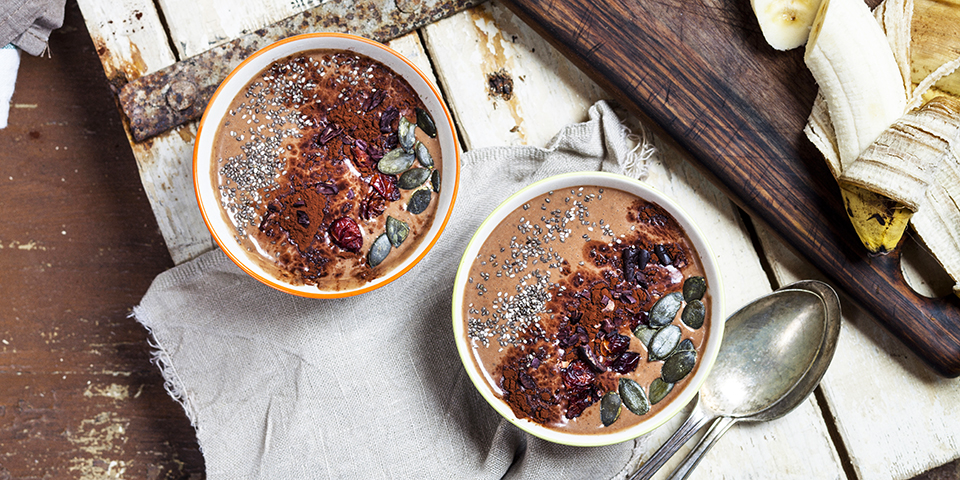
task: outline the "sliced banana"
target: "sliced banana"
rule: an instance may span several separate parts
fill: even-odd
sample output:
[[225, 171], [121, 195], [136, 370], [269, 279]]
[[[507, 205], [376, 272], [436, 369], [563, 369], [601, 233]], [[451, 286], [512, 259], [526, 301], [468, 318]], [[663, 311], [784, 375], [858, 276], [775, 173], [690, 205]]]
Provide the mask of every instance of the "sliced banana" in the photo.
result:
[[789, 50], [800, 46], [806, 43], [821, 0], [752, 0], [751, 4], [765, 39], [769, 45], [778, 50]]

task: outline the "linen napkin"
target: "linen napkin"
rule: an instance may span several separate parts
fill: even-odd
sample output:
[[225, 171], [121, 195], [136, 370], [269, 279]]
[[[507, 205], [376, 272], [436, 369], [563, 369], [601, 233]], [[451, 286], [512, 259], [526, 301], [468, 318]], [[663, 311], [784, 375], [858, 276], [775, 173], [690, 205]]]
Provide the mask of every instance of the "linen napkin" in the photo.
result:
[[580, 448], [553, 444], [526, 434], [499, 416], [475, 390], [458, 357], [451, 326], [452, 285], [464, 248], [485, 217], [512, 193], [539, 179], [564, 172], [594, 170], [645, 175], [645, 158], [653, 152], [643, 142], [631, 151], [629, 132], [603, 100], [590, 107], [588, 122], [565, 127], [546, 147], [497, 147], [472, 150], [462, 157], [460, 190], [449, 225], [429, 254], [405, 276], [377, 290], [351, 298], [331, 300], [304, 299], [272, 290], [246, 275], [218, 249], [159, 275], [133, 314], [152, 334], [156, 360], [165, 378], [167, 391], [183, 406], [196, 431], [210, 479], [282, 478], [521, 479], [534, 478], [573, 479], [624, 478], [634, 471], [645, 446], [642, 439], [606, 447]]

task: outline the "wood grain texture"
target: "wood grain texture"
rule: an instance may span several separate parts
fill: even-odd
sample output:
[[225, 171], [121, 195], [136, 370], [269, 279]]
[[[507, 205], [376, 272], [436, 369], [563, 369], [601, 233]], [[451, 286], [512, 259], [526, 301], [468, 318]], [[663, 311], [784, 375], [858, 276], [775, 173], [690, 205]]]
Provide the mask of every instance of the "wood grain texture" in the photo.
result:
[[875, 258], [867, 255], [843, 210], [838, 188], [819, 154], [802, 135], [802, 128], [816, 93], [816, 85], [803, 64], [801, 51], [777, 52], [765, 45], [746, 0], [685, 2], [677, 0], [650, 2], [618, 0], [599, 5], [585, 0], [550, 1], [511, 0], [511, 7], [600, 83], [639, 114], [649, 118], [692, 155], [699, 167], [718, 183], [734, 201], [767, 224], [860, 304], [899, 339], [943, 376], [960, 376], [960, 297], [930, 299], [916, 294], [905, 282], [901, 273], [899, 251]]
[[129, 314], [157, 274], [173, 266], [141, 184], [113, 95], [75, 2], [68, 3], [65, 26], [51, 34], [50, 58], [23, 55], [8, 128], [0, 131], [0, 319], [0, 479], [201, 479], [205, 467], [194, 434], [182, 408], [165, 393], [160, 373], [151, 362], [148, 334]]

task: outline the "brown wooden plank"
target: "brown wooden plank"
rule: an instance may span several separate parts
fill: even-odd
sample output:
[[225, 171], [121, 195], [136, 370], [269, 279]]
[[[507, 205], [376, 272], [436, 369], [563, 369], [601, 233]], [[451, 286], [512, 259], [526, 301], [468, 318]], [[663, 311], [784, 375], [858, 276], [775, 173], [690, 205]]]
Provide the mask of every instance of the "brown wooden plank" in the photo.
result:
[[651, 2], [616, 0], [601, 3], [584, 0], [510, 0], [511, 9], [554, 43], [585, 71], [639, 115], [649, 118], [692, 155], [699, 167], [723, 188], [740, 206], [764, 222], [875, 316], [882, 324], [943, 376], [960, 376], [960, 297], [929, 299], [914, 293], [901, 276], [899, 251], [878, 258], [867, 255], [844, 212], [839, 192], [821, 157], [803, 135], [802, 129], [816, 93], [816, 85], [802, 62], [802, 49], [785, 53], [775, 51], [764, 43], [747, 0], [663, 0]]
[[193, 431], [181, 407], [165, 392], [161, 375], [151, 360], [147, 331], [129, 315], [156, 275], [173, 265], [143, 190], [112, 92], [75, 2], [68, 2], [64, 27], [51, 34], [50, 58], [23, 56], [8, 127], [0, 132], [0, 306], [0, 479], [103, 478], [174, 479], [202, 478], [205, 466]]

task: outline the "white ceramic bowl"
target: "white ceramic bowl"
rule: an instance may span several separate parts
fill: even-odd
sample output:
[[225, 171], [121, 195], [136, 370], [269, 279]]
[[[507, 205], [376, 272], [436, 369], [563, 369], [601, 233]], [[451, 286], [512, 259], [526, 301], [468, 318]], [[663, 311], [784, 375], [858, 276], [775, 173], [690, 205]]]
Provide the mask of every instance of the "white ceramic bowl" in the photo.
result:
[[[598, 172], [580, 172], [555, 176], [535, 183], [513, 195], [497, 207], [481, 225], [471, 240], [462, 258], [455, 280], [452, 307], [453, 327], [460, 358], [470, 378], [480, 393], [497, 412], [509, 421], [527, 432], [543, 439], [557, 443], [576, 446], [602, 446], [630, 440], [653, 430], [681, 411], [683, 407], [693, 399], [716, 360], [723, 334], [724, 320], [723, 290], [717, 264], [704, 235], [685, 212], [672, 200], [646, 184], [620, 175]], [[602, 434], [572, 434], [545, 427], [528, 419], [518, 418], [507, 404], [495, 394], [474, 361], [473, 347], [465, 332], [466, 324], [464, 317], [464, 295], [471, 266], [486, 239], [506, 216], [529, 201], [549, 191], [580, 186], [596, 186], [622, 190], [661, 206], [674, 217], [685, 230], [701, 261], [711, 297], [711, 306], [708, 313], [710, 329], [698, 354], [698, 367], [682, 389], [672, 393], [676, 395], [665, 408], [629, 428]]]
[[[221, 83], [208, 105], [201, 121], [195, 144], [193, 169], [195, 190], [202, 215], [207, 226], [220, 248], [244, 271], [265, 284], [285, 292], [301, 296], [317, 298], [330, 298], [350, 296], [367, 292], [382, 286], [401, 276], [421, 260], [436, 242], [450, 217], [455, 199], [459, 180], [459, 148], [451, 116], [438, 90], [416, 66], [403, 56], [382, 44], [357, 36], [333, 33], [315, 33], [290, 37], [263, 48], [246, 59]], [[329, 49], [353, 51], [379, 61], [403, 77], [417, 93], [436, 123], [442, 159], [440, 168], [441, 182], [438, 207], [434, 221], [425, 238], [404, 262], [377, 278], [359, 287], [347, 290], [325, 291], [311, 285], [294, 285], [276, 278], [257, 265], [234, 239], [233, 227], [223, 218], [217, 192], [212, 188], [211, 167], [217, 130], [232, 101], [254, 77], [273, 62], [297, 53], [317, 49]]]

